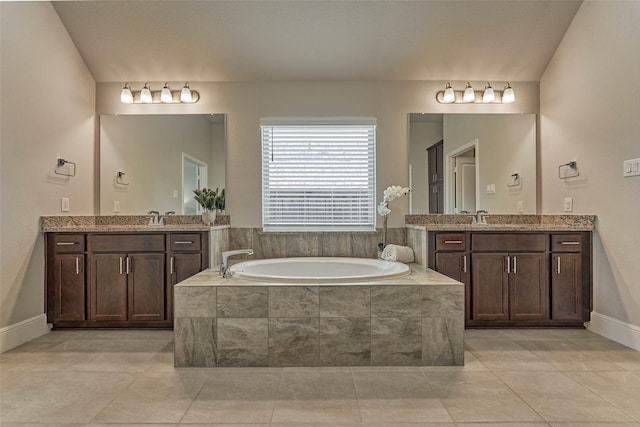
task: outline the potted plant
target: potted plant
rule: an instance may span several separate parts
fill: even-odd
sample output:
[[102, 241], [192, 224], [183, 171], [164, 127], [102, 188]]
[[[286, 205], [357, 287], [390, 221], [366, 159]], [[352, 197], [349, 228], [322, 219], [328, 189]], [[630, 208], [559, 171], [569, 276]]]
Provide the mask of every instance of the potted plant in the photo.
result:
[[214, 190], [205, 188], [201, 189], [194, 189], [193, 192], [195, 194], [194, 198], [197, 202], [203, 209], [202, 216], [203, 222], [208, 225], [213, 225], [215, 222], [216, 215], [219, 204], [219, 200], [218, 189]]
[[379, 253], [381, 253], [388, 244], [387, 237], [387, 222], [388, 216], [391, 212], [389, 207], [389, 203], [397, 198], [407, 195], [410, 191], [409, 187], [394, 186], [392, 185], [385, 189], [384, 193], [383, 201], [379, 204], [377, 209], [379, 215], [383, 216], [383, 241], [378, 244]]

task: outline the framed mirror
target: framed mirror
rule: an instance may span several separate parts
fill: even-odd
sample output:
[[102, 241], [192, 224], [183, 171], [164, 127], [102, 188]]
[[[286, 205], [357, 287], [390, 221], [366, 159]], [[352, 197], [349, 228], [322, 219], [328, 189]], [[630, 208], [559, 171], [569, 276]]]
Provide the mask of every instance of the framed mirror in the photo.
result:
[[197, 115], [100, 115], [99, 163], [100, 173], [99, 209], [100, 215], [124, 214], [129, 215], [141, 215], [153, 210], [161, 213], [172, 212], [179, 214], [199, 214], [192, 192], [194, 188], [225, 188], [225, 162], [226, 118], [224, 114], [204, 114]]
[[[535, 214], [537, 210], [536, 114], [433, 114], [411, 113], [409, 117], [409, 143], [410, 185], [412, 189], [410, 201], [410, 214], [434, 213], [452, 214], [482, 210], [497, 214]], [[440, 142], [441, 148], [435, 150]]]

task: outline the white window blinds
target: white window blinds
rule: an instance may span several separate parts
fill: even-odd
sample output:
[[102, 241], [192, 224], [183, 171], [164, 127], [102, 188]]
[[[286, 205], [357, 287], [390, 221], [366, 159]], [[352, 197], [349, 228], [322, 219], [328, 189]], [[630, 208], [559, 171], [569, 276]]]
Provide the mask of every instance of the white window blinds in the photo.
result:
[[265, 231], [375, 231], [375, 125], [262, 125], [262, 138], [263, 227]]

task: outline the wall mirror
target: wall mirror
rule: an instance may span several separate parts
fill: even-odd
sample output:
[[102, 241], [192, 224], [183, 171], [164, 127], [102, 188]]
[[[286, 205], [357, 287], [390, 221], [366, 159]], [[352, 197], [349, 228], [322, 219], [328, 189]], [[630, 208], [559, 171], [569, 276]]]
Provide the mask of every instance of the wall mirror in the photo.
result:
[[100, 115], [99, 154], [100, 178], [99, 211], [101, 215], [123, 214], [128, 215], [141, 215], [153, 210], [161, 213], [192, 214], [198, 213], [192, 190], [196, 188], [225, 188], [225, 160], [226, 118], [224, 114], [203, 114], [196, 115]]
[[[494, 214], [537, 214], [536, 114], [432, 114], [412, 113], [408, 115], [409, 127], [409, 143], [410, 185], [412, 190], [410, 198], [410, 214], [436, 213], [452, 214], [483, 209]], [[439, 163], [429, 162], [428, 149], [442, 141], [442, 147], [438, 154], [432, 148], [433, 156], [440, 157]], [[441, 204], [437, 212], [433, 209]]]

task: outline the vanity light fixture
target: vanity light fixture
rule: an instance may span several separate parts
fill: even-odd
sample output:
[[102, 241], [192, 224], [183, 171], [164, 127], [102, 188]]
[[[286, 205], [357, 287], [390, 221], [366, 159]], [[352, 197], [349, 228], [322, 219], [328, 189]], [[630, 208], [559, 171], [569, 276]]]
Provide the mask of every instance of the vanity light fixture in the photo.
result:
[[515, 100], [515, 95], [513, 90], [508, 82], [507, 81], [502, 97], [502, 103], [513, 103]]
[[121, 91], [121, 103], [130, 104], [134, 103], [133, 102], [133, 95], [131, 91], [130, 87], [128, 83], [125, 83], [125, 84]]
[[453, 88], [452, 88], [450, 83], [447, 83], [446, 86], [443, 97], [443, 102], [446, 103], [453, 103], [455, 100], [455, 94]]
[[140, 93], [140, 102], [145, 103], [152, 103], [153, 99], [150, 88], [146, 82]]
[[482, 96], [483, 103], [493, 103], [495, 100], [495, 96], [493, 88], [492, 88], [490, 83], [485, 84], [485, 89], [483, 93], [483, 98]]
[[463, 95], [463, 102], [467, 103], [474, 102], [476, 98], [475, 93], [475, 92], [469, 82], [467, 82]]
[[120, 95], [120, 102], [124, 104], [168, 104], [195, 103], [199, 101], [199, 93], [190, 89], [188, 83], [185, 83], [183, 88], [178, 91], [171, 91], [169, 84], [165, 83], [162, 89], [158, 91], [152, 91], [149, 84], [145, 83], [143, 88], [139, 91], [133, 91], [128, 83], [125, 83]]
[[173, 101], [173, 97], [170, 89], [167, 82], [164, 86], [163, 89], [162, 87], [160, 99], [162, 103], [172, 103]]
[[505, 104], [515, 102], [515, 93], [509, 82], [507, 82], [503, 91], [499, 90], [494, 90], [490, 82], [486, 82], [484, 90], [479, 91], [475, 91], [469, 82], [467, 82], [464, 90], [457, 91], [452, 87], [451, 83], [446, 83], [445, 89], [436, 93], [436, 100], [442, 104], [459, 104], [463, 103], [484, 104]]

